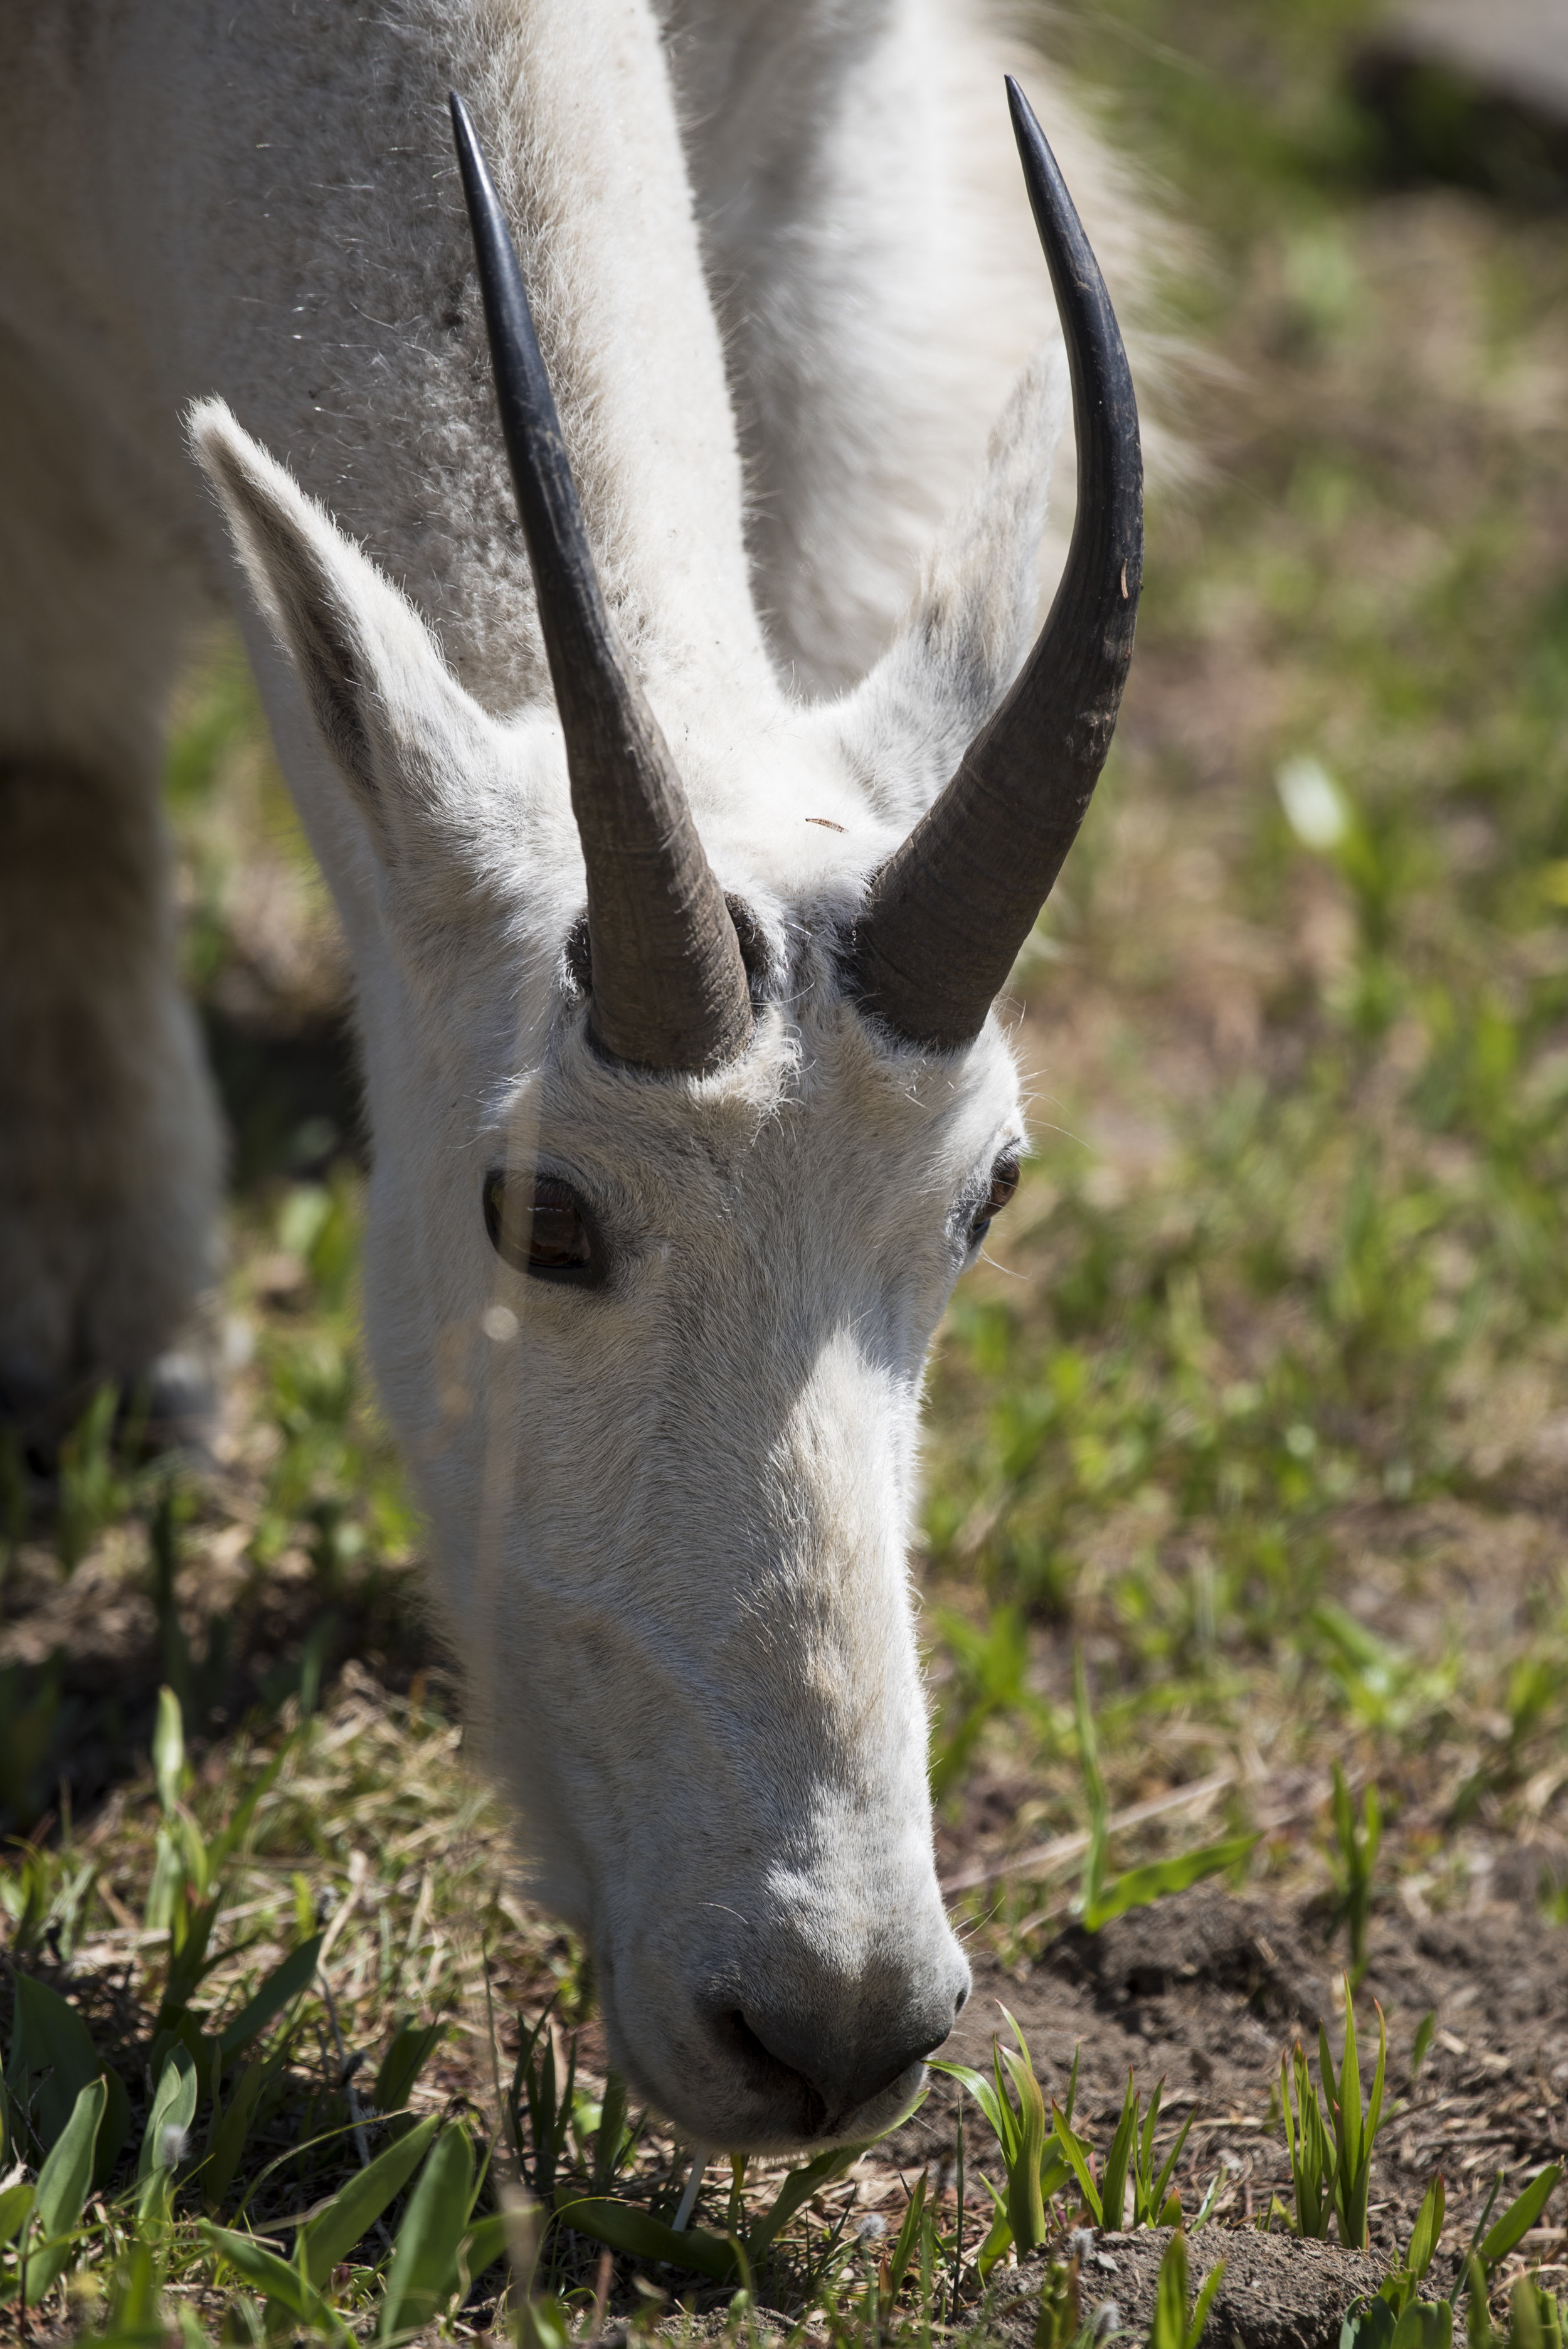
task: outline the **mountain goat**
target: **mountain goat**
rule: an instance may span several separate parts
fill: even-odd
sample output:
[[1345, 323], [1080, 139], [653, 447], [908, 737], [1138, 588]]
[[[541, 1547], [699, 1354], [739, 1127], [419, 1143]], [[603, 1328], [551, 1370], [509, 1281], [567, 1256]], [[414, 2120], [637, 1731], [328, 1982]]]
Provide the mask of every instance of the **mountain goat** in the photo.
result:
[[[133, 1376], [171, 1343], [210, 1270], [221, 1150], [170, 955], [172, 917], [154, 792], [167, 686], [210, 579], [228, 578], [283, 763], [348, 936], [373, 1138], [365, 1288], [370, 1352], [430, 1524], [438, 1603], [545, 1899], [591, 1934], [614, 2056], [686, 2132], [739, 2150], [869, 2135], [896, 2115], [967, 1988], [933, 1873], [923, 1698], [906, 1578], [923, 1360], [945, 1298], [1017, 1180], [1019, 1081], [993, 1004], [1072, 838], [1107, 748], [1130, 647], [1142, 550], [1138, 424], [1116, 320], [1048, 148], [1016, 88], [1019, 188], [987, 37], [952, 0], [46, 0], [0, 25], [0, 1403], [36, 1426], [103, 1375]], [[1062, 584], [1037, 645], [1037, 557], [1070, 372], [1078, 429], [1078, 515]], [[1048, 120], [1113, 242], [1126, 238], [1094, 149], [1057, 100]]]

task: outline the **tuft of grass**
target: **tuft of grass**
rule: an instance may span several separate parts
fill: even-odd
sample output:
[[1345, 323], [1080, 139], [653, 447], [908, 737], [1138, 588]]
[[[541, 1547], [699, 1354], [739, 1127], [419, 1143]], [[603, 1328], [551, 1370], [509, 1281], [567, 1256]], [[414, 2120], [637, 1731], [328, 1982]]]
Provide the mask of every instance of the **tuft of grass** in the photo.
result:
[[1015, 2017], [1004, 2007], [1003, 2015], [1017, 2044], [1015, 2049], [993, 2040], [993, 2077], [952, 2061], [935, 2060], [930, 2067], [956, 2080], [975, 2098], [990, 2127], [1001, 2153], [1006, 2180], [1005, 2192], [985, 2180], [995, 2209], [993, 2225], [977, 2257], [976, 2267], [983, 2279], [1010, 2248], [1022, 2256], [1044, 2244], [1047, 2235], [1047, 2206], [1070, 2179], [1067, 2149], [1077, 2088], [1077, 2058], [1068, 2085], [1065, 2137], [1059, 2116], [1055, 2127], [1047, 2122], [1044, 2092], [1036, 2075], [1026, 2039]]
[[1345, 2039], [1341, 2063], [1336, 2072], [1325, 2027], [1318, 2026], [1319, 2070], [1326, 2112], [1319, 2103], [1299, 2041], [1281, 2064], [1281, 2106], [1293, 2177], [1295, 2209], [1291, 2221], [1299, 2235], [1325, 2240], [1332, 2216], [1341, 2242], [1353, 2251], [1366, 2248], [1372, 2158], [1383, 2114], [1387, 2036], [1382, 2010], [1378, 2007], [1378, 2048], [1371, 2086], [1364, 2103], [1358, 2063], [1352, 1989], [1346, 1976]]

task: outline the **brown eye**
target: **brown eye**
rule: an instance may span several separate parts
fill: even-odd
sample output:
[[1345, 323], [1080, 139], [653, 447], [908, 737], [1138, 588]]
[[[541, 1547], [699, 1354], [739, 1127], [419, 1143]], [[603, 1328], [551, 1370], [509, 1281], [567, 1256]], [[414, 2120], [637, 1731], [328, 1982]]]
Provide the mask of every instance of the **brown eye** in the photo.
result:
[[585, 1208], [569, 1185], [558, 1178], [541, 1176], [531, 1185], [531, 1197], [521, 1203], [500, 1169], [486, 1176], [482, 1195], [486, 1228], [492, 1244], [506, 1263], [536, 1278], [591, 1285], [602, 1278], [603, 1265], [596, 1230]]
[[994, 1170], [988, 1195], [970, 1229], [971, 1245], [978, 1245], [983, 1241], [995, 1216], [1010, 1202], [1018, 1185], [1020, 1170], [1017, 1160], [1009, 1158], [998, 1162]]

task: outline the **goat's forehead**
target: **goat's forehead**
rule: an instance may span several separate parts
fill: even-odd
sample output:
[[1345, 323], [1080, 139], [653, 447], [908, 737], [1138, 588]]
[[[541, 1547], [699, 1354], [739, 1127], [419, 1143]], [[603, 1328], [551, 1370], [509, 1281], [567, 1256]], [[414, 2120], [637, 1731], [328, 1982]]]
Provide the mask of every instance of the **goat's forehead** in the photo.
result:
[[764, 1008], [751, 1050], [742, 1061], [703, 1081], [644, 1078], [605, 1063], [591, 1050], [581, 1018], [572, 1025], [548, 1067], [516, 1088], [506, 1114], [490, 1124], [491, 1145], [513, 1160], [533, 1155], [677, 1190], [797, 1178], [825, 1182], [846, 1173], [894, 1182], [905, 1189], [944, 1188], [976, 1166], [988, 1150], [1020, 1129], [1017, 1073], [1008, 1044], [995, 1019], [965, 1053], [925, 1056], [880, 1040], [844, 1000], [809, 1005], [804, 1014], [775, 1003]]

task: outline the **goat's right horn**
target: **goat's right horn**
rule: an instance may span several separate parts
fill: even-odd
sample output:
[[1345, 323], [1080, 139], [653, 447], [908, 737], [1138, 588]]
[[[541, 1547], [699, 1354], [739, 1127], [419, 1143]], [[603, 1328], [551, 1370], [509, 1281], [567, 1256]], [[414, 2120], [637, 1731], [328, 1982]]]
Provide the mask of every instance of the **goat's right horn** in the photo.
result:
[[1072, 844], [1109, 749], [1130, 657], [1142, 569], [1142, 468], [1136, 404], [1123, 344], [1099, 270], [1043, 133], [1017, 83], [1007, 78], [1009, 103], [1032, 207], [1050, 271], [1069, 363], [1078, 450], [1078, 506], [1067, 564], [1043, 633], [1001, 706], [968, 749], [952, 780], [873, 879], [851, 950], [854, 981], [862, 1003], [903, 1038], [939, 1050], [956, 1050], [978, 1034]]
[[632, 1065], [671, 1072], [705, 1073], [739, 1056], [752, 1033], [751, 1002], [737, 933], [701, 843], [668, 748], [627, 661], [599, 585], [561, 429], [508, 226], [465, 105], [454, 91], [450, 102], [457, 150], [476, 254], [500, 409], [567, 756], [573, 808], [587, 869], [592, 1037], [607, 1056]]

